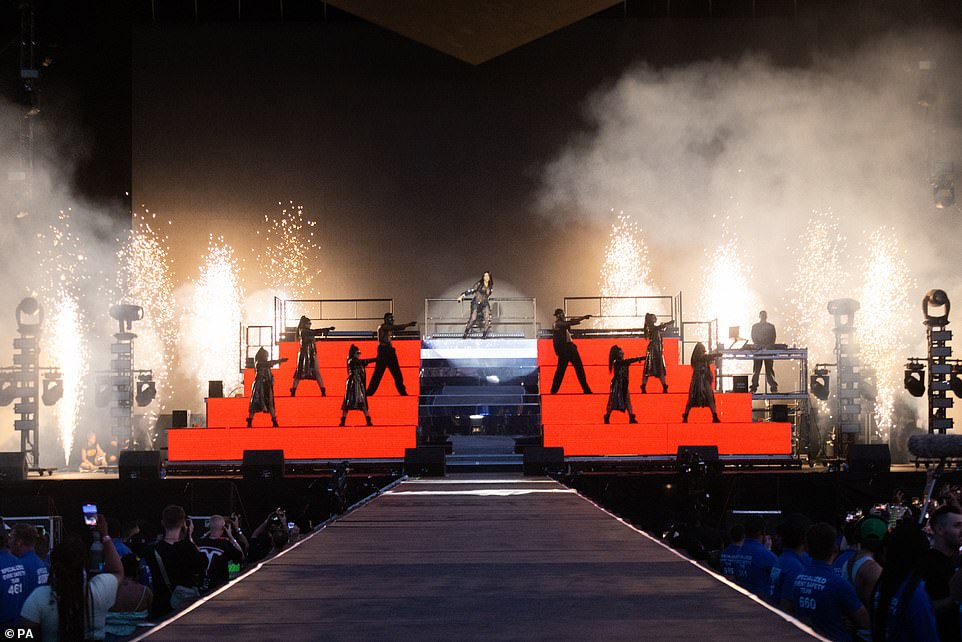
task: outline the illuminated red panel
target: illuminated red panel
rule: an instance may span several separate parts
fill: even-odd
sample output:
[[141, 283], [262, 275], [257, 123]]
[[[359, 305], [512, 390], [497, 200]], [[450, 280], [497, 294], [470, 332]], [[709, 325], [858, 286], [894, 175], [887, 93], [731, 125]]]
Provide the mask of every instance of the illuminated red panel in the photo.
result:
[[[606, 394], [610, 387], [611, 375], [606, 365], [587, 365], [585, 369], [586, 378], [592, 391], [596, 393], [602, 392]], [[690, 366], [668, 366], [666, 377], [670, 392], [683, 392], [687, 394], [692, 370]], [[556, 365], [553, 361], [550, 365], [542, 365], [540, 371], [540, 388], [543, 395], [549, 395], [556, 369]], [[581, 387], [573, 368], [569, 365], [559, 390], [562, 393], [581, 393]], [[630, 391], [634, 397], [636, 390], [640, 394], [640, 387], [643, 376], [643, 364], [632, 364], [630, 372]], [[648, 391], [660, 394], [662, 389], [660, 380], [649, 378], [648, 385]]]
[[665, 454], [668, 448], [666, 424], [626, 425], [605, 425], [600, 423], [593, 425], [544, 425], [544, 447], [563, 446], [565, 456], [628, 456]]
[[[341, 365], [336, 367], [321, 367], [320, 370], [328, 395], [343, 396], [347, 378], [346, 366]], [[287, 362], [274, 370], [274, 385], [275, 397], [289, 397], [295, 368]], [[419, 384], [420, 370], [419, 366], [402, 366], [402, 373], [406, 389], [409, 395], [417, 396], [419, 392]], [[390, 371], [386, 371], [375, 396], [398, 396]], [[312, 380], [304, 380], [298, 385], [297, 396], [320, 396], [319, 386]], [[254, 369], [244, 369], [244, 395], [249, 396], [254, 377]], [[369, 381], [375, 365], [371, 364], [367, 367], [368, 381]]]
[[244, 450], [282, 449], [286, 459], [346, 459], [403, 458], [405, 449], [416, 447], [416, 426], [385, 425], [370, 427], [325, 427], [229, 429], [225, 428], [177, 429], [168, 432], [168, 457], [170, 461], [242, 461]]
[[[598, 365], [607, 367], [609, 350], [612, 345], [617, 344], [625, 351], [627, 357], [645, 356], [647, 349], [647, 339], [631, 337], [618, 338], [606, 337], [604, 338], [590, 338], [574, 339], [584, 365]], [[538, 339], [538, 363], [542, 366], [556, 364], [557, 360], [551, 339]], [[663, 338], [663, 350], [666, 363], [669, 367], [679, 364], [678, 338]]]
[[[600, 421], [605, 411], [607, 402], [607, 394], [560, 394], [542, 396], [542, 421], [546, 424], [596, 423]], [[687, 403], [687, 393], [653, 393], [645, 394], [631, 392], [632, 405], [639, 422], [644, 423], [667, 423], [680, 421], [683, 412]], [[746, 393], [716, 393], [716, 404], [720, 418], [724, 421], [733, 422], [752, 422], [752, 410], [751, 395]], [[711, 422], [710, 412], [706, 410], [693, 409], [689, 420], [693, 422]], [[616, 421], [625, 413], [613, 413], [612, 420]]]
[[791, 455], [791, 427], [790, 423], [756, 422], [755, 423], [687, 424], [676, 423], [668, 425], [668, 445], [670, 452], [675, 453], [679, 445], [717, 445], [720, 454], [752, 455]]
[[[340, 397], [298, 397], [275, 398], [278, 421], [282, 426], [336, 426], [341, 414], [340, 408], [342, 401]], [[379, 394], [369, 398], [369, 411], [374, 422], [385, 424], [416, 424], [418, 415], [418, 397], [383, 396]], [[214, 398], [207, 400], [207, 426], [211, 428], [234, 427], [245, 427], [249, 409], [249, 398]], [[253, 422], [253, 426], [271, 426], [271, 417], [265, 413], [256, 413]], [[348, 420], [363, 422], [363, 412], [352, 411], [348, 413]]]

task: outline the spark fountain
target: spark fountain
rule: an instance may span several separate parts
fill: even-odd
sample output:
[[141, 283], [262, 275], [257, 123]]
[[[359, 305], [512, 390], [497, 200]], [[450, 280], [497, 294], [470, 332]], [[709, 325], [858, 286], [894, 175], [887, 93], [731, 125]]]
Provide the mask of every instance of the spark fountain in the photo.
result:
[[647, 247], [643, 241], [641, 227], [629, 216], [620, 211], [616, 221], [612, 224], [604, 263], [601, 270], [600, 285], [602, 315], [606, 317], [619, 317], [617, 323], [621, 327], [640, 327], [643, 323], [644, 310], [636, 310], [636, 300], [619, 300], [614, 297], [634, 297], [651, 296], [657, 293], [650, 279], [650, 266]]
[[314, 229], [317, 223], [305, 217], [303, 206], [290, 201], [288, 206], [282, 207], [279, 215], [264, 214], [265, 229], [256, 231], [260, 244], [254, 251], [257, 264], [263, 271], [267, 285], [281, 298], [303, 299], [313, 295], [313, 280], [320, 274], [320, 270], [312, 267], [318, 264], [320, 247], [316, 240]]

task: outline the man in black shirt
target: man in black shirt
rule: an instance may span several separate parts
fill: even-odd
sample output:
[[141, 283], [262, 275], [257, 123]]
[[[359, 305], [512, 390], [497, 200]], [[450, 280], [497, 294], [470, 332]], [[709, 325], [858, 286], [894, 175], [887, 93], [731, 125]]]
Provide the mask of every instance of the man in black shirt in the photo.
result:
[[207, 569], [207, 588], [211, 589], [227, 583], [229, 579], [228, 563], [233, 562], [241, 562], [245, 558], [241, 547], [234, 536], [229, 522], [219, 515], [213, 515], [210, 519], [208, 533], [197, 542], [199, 550], [205, 554], [209, 561]]
[[[771, 349], [776, 339], [776, 331], [774, 325], [767, 321], [767, 311], [760, 311], [759, 315], [760, 321], [752, 326], [751, 337], [756, 350], [761, 350]], [[772, 359], [754, 360], [753, 374], [750, 392], [755, 393], [758, 387], [758, 381], [762, 365], [764, 362], [766, 379], [770, 392], [777, 393], [778, 389], [777, 383], [774, 377]]]
[[415, 321], [395, 326], [393, 314], [389, 312], [384, 315], [384, 321], [377, 329], [378, 344], [376, 365], [366, 392], [366, 396], [372, 396], [377, 390], [385, 370], [389, 368], [399, 395], [406, 397], [407, 393], [403, 381], [403, 376], [399, 364], [396, 351], [392, 344], [393, 332], [417, 325]]
[[592, 316], [587, 315], [565, 319], [564, 311], [559, 308], [554, 311], [555, 319], [552, 332], [553, 346], [558, 358], [558, 362], [551, 389], [551, 394], [556, 394], [560, 387], [569, 362], [573, 365], [578, 380], [582, 387], [584, 394], [592, 394], [586, 379], [583, 365], [577, 347], [571, 338], [570, 327], [580, 323]]
[[918, 567], [918, 572], [933, 603], [940, 640], [960, 640], [959, 604], [954, 601], [950, 594], [949, 585], [951, 578], [960, 567], [959, 550], [962, 545], [962, 511], [955, 506], [947, 505], [936, 510], [930, 518], [929, 524], [932, 531], [932, 546], [920, 561]]
[[153, 580], [154, 597], [151, 616], [155, 618], [165, 616], [172, 610], [171, 596], [175, 589], [182, 587], [189, 589], [197, 587], [208, 565], [207, 557], [196, 546], [192, 540], [193, 522], [187, 518], [183, 507], [172, 505], [165, 508], [162, 514], [163, 538], [146, 550], [144, 556], [149, 566]]

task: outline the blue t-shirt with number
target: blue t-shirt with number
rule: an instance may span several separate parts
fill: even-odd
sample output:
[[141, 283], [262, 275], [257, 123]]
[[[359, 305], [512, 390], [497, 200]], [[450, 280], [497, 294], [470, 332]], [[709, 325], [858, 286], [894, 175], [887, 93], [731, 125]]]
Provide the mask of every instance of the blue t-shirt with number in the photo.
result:
[[793, 596], [793, 583], [796, 576], [811, 563], [811, 558], [805, 553], [800, 554], [790, 550], [786, 550], [779, 557], [771, 572], [771, 599], [777, 605], [782, 599], [791, 600]]
[[26, 596], [24, 592], [24, 583], [26, 572], [23, 564], [7, 550], [1, 550], [0, 555], [0, 629], [13, 628], [19, 622], [21, 608]]
[[734, 565], [737, 583], [764, 599], [770, 598], [771, 582], [771, 571], [777, 560], [776, 556], [770, 551], [757, 539], [746, 538], [739, 551], [734, 557]]
[[862, 608], [862, 604], [851, 583], [837, 575], [831, 565], [823, 561], [813, 560], [811, 564], [797, 575], [793, 583], [793, 603], [796, 615], [809, 622], [820, 634], [833, 640], [852, 640], [852, 635], [847, 625], [847, 618]]
[[24, 595], [27, 596], [37, 587], [48, 583], [49, 570], [49, 564], [41, 559], [34, 551], [29, 551], [23, 555], [19, 559], [26, 571], [26, 575], [24, 581]]
[[736, 580], [735, 565], [735, 558], [741, 548], [741, 544], [730, 544], [720, 553], [720, 563], [723, 575], [730, 580]]

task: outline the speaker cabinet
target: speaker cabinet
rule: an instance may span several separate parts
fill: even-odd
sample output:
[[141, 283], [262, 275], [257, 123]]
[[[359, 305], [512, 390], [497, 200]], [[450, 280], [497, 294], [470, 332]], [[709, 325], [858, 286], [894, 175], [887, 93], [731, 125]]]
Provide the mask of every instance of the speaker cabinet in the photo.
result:
[[736, 375], [732, 377], [733, 385], [732, 391], [736, 393], [745, 393], [749, 392], [749, 377], [746, 375]]
[[149, 451], [128, 451], [120, 451], [118, 464], [120, 479], [129, 481], [138, 480], [159, 480], [161, 476], [161, 458], [160, 451], [153, 450]]
[[224, 398], [224, 386], [223, 381], [219, 380], [212, 380], [208, 382], [208, 398]]
[[702, 463], [711, 468], [716, 469], [721, 468], [717, 445], [680, 445], [677, 450], [676, 457], [676, 465], [681, 466], [693, 464]]
[[891, 466], [891, 458], [889, 446], [885, 444], [851, 444], [848, 449], [847, 460], [850, 472], [863, 473], [889, 473]]
[[527, 476], [541, 476], [553, 473], [560, 473], [564, 472], [565, 464], [563, 447], [553, 447], [529, 446], [523, 450], [523, 474]]
[[187, 428], [190, 424], [190, 414], [189, 410], [174, 410], [171, 414], [171, 428]]
[[429, 477], [444, 477], [446, 473], [446, 454], [444, 446], [422, 446], [420, 448], [405, 448], [404, 473], [410, 476]]
[[242, 473], [244, 481], [280, 479], [284, 477], [284, 450], [245, 450], [243, 454]]
[[0, 452], [0, 481], [22, 481], [26, 479], [27, 475], [27, 467], [25, 454], [21, 452]]

